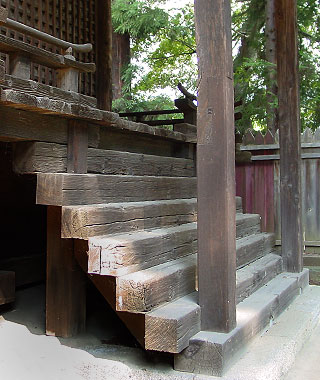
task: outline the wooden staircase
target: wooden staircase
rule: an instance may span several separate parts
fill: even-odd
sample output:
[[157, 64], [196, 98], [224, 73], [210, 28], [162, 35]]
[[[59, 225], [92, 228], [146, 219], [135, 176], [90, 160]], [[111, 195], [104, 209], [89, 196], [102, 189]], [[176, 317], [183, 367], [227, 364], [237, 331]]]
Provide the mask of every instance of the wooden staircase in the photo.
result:
[[[61, 207], [61, 236], [66, 239], [75, 239], [75, 252], [78, 262], [102, 294], [145, 349], [175, 353], [179, 353], [188, 346], [190, 338], [200, 331], [200, 309], [197, 303], [197, 280], [196, 275], [197, 257], [197, 248], [196, 177], [140, 176], [50, 173], [40, 173], [38, 177], [37, 202], [43, 204], [49, 204]], [[242, 214], [241, 198], [236, 197], [237, 253], [237, 302], [241, 302], [276, 276], [282, 272], [282, 258], [274, 253], [274, 239], [272, 234], [260, 232], [260, 215]]]

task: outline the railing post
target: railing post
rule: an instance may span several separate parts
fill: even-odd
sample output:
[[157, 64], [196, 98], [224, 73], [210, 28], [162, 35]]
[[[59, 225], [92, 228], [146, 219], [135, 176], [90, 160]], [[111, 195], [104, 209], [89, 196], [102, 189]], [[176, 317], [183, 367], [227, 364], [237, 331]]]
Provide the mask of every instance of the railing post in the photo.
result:
[[[79, 72], [76, 70], [72, 68], [67, 68], [69, 69], [63, 69], [57, 70], [58, 74], [57, 79], [57, 83], [60, 88], [67, 91], [79, 92]], [[66, 52], [67, 54], [64, 56], [72, 60], [75, 60], [75, 58], [72, 54], [72, 48], [68, 48]]]
[[230, 332], [236, 325], [236, 310], [235, 297], [236, 275], [235, 184], [235, 144], [234, 121], [234, 94], [231, 37], [231, 12], [229, 0], [196, 0], [195, 5], [195, 12], [197, 47], [199, 70], [198, 119], [197, 171], [198, 181], [198, 257], [199, 303], [201, 307], [201, 329], [222, 332]]
[[9, 74], [20, 78], [23, 79], [29, 80], [31, 77], [31, 63], [29, 58], [27, 57], [16, 54], [10, 54], [9, 59]]
[[276, 19], [277, 53], [279, 107], [280, 155], [280, 185], [281, 219], [281, 231], [282, 253], [287, 270], [291, 272], [301, 272], [303, 267], [302, 248], [301, 200], [301, 156], [300, 133], [299, 85], [298, 62], [297, 31], [297, 5], [296, 0], [278, 0], [276, 3]]
[[197, 106], [190, 99], [186, 98], [182, 99], [176, 99], [175, 101], [175, 105], [184, 115], [184, 122], [189, 124], [196, 125], [197, 125]]
[[0, 59], [0, 83], [5, 81], [5, 63], [4, 61]]

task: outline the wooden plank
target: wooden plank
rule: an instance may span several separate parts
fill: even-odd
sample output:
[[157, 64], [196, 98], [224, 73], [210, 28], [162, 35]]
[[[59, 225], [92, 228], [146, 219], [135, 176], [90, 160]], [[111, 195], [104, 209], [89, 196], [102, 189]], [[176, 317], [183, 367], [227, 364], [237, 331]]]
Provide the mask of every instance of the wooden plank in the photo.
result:
[[[146, 349], [160, 351], [175, 353], [178, 353], [188, 346], [190, 338], [200, 331], [200, 308], [197, 303], [197, 294], [192, 294], [179, 299], [155, 310], [147, 314], [145, 318], [145, 345]], [[164, 334], [166, 335], [164, 340]]]
[[116, 308], [118, 311], [139, 312], [147, 312], [167, 302], [171, 302], [176, 299], [184, 296], [195, 291], [196, 281], [196, 255], [192, 255], [155, 266], [151, 268], [116, 278]]
[[280, 170], [281, 226], [282, 254], [288, 271], [293, 272], [301, 272], [303, 267], [302, 252], [301, 193], [301, 156], [300, 133], [299, 81], [298, 64], [297, 27], [297, 2], [290, 0], [280, 0], [276, 2], [276, 13], [277, 59], [279, 109], [280, 151]]
[[128, 232], [153, 228], [160, 228], [166, 226], [183, 224], [196, 221], [196, 211], [197, 203], [195, 198], [188, 200], [153, 201], [118, 203], [102, 205], [86, 206], [63, 207], [62, 214], [62, 237], [71, 238], [88, 239], [89, 237], [103, 235]]
[[184, 177], [155, 177], [147, 176], [143, 177], [135, 176], [80, 174], [69, 174], [59, 173], [55, 174], [39, 173], [37, 176], [37, 204], [61, 206], [91, 204], [98, 203], [157, 200], [172, 199], [194, 198], [196, 194], [196, 179]]
[[61, 239], [61, 208], [49, 206], [47, 210], [47, 272], [46, 295], [46, 334], [55, 336], [66, 337], [71, 337], [85, 330], [85, 326], [86, 306], [85, 302], [86, 294], [86, 287], [85, 276], [75, 260], [73, 249], [73, 240]]
[[201, 308], [201, 329], [225, 332], [231, 331], [236, 325], [235, 291], [236, 277], [236, 242], [235, 205], [234, 201], [235, 193], [235, 172], [234, 95], [231, 32], [231, 15], [230, 2], [226, 0], [198, 0], [195, 4], [195, 13], [197, 44], [197, 51], [199, 63], [198, 125], [197, 173], [198, 177], [198, 235], [199, 249], [198, 253], [199, 301]]
[[76, 120], [70, 120], [68, 124], [68, 136], [67, 159], [67, 173], [87, 173], [87, 169], [88, 143], [88, 127], [86, 123], [82, 123]]
[[[191, 177], [195, 175], [195, 169], [193, 160], [189, 159], [148, 155], [110, 150], [88, 148], [88, 173], [109, 174], [136, 175], [171, 176]], [[64, 145], [53, 144], [38, 142], [21, 142], [15, 144], [14, 165], [15, 171], [19, 173], [50, 172], [48, 173], [67, 172], [67, 147]]]
[[88, 269], [89, 273], [119, 276], [149, 268], [166, 262], [172, 260], [192, 254], [197, 252], [197, 231], [195, 223], [190, 223], [179, 226], [169, 227], [161, 229], [157, 229], [124, 234], [119, 234], [108, 237], [105, 236], [89, 238], [89, 242], [88, 261], [89, 265]]
[[54, 69], [73, 68], [78, 70], [82, 72], [93, 72], [97, 69], [94, 63], [82, 63], [52, 52], [42, 49], [19, 40], [15, 39], [2, 35], [0, 35], [0, 52], [9, 54], [12, 53], [17, 53], [24, 56], [29, 58], [33, 63], [37, 63]]
[[37, 96], [46, 96], [50, 98], [67, 101], [73, 103], [78, 103], [92, 107], [96, 107], [96, 99], [85, 95], [74, 92], [66, 91], [62, 89], [44, 84], [37, 82], [33, 80], [27, 80], [11, 76], [12, 75], [5, 75], [4, 79], [3, 88], [11, 88]]
[[15, 273], [13, 272], [0, 270], [0, 305], [1, 305], [13, 302], [15, 299]]
[[112, 32], [111, 9], [111, 0], [96, 0], [96, 56], [97, 70], [96, 93], [98, 108], [109, 111], [111, 110], [112, 96]]
[[10, 54], [9, 68], [10, 74], [11, 75], [25, 80], [29, 80], [31, 77], [31, 63], [28, 57], [25, 57], [20, 55], [14, 54]]
[[[53, 116], [43, 115], [23, 110], [18, 110], [0, 105], [1, 120], [0, 127], [0, 140], [7, 141], [27, 140], [51, 142], [66, 144], [68, 140], [68, 136], [67, 132], [68, 128], [67, 124], [67, 120]], [[89, 146], [96, 147], [99, 143], [99, 127], [94, 125], [89, 128]]]

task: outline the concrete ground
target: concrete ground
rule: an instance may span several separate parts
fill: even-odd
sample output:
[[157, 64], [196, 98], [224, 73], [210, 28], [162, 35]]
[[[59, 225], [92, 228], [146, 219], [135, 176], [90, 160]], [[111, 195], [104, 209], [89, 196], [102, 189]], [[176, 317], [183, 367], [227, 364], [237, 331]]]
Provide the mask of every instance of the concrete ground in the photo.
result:
[[[213, 377], [180, 373], [172, 370], [172, 358], [166, 355], [146, 353], [136, 345], [135, 341], [111, 310], [104, 305], [88, 315], [88, 324], [86, 333], [76, 338], [68, 339], [61, 339], [45, 336], [45, 314], [44, 285], [37, 285], [17, 292], [17, 300], [13, 306], [0, 308], [0, 379], [11, 380], [81, 380], [119, 379], [146, 380], [187, 380], [218, 379]], [[298, 301], [277, 319], [272, 327], [268, 328], [253, 341], [243, 352], [238, 361], [226, 374], [222, 379], [229, 380], [287, 380], [300, 379], [309, 380], [320, 379], [320, 287], [312, 287], [309, 292], [301, 296]], [[306, 340], [316, 325], [311, 340]], [[92, 303], [100, 303], [100, 299], [93, 299]], [[295, 361], [294, 365], [286, 376], [285, 375]], [[299, 352], [304, 341], [305, 347]]]

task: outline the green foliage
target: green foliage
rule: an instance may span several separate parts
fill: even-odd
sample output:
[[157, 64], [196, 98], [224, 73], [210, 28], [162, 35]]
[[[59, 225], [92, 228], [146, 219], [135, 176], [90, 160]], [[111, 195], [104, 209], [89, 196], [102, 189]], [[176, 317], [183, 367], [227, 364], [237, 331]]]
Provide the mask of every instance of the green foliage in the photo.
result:
[[[113, 21], [118, 32], [131, 34], [132, 40], [132, 62], [124, 71], [123, 75], [126, 85], [126, 99], [117, 103], [130, 110], [149, 109], [157, 106], [153, 104], [147, 107], [148, 95], [160, 89], [170, 88], [176, 90], [179, 80], [192, 92], [196, 91], [197, 70], [196, 63], [196, 50], [193, 14], [193, 1], [191, 0], [186, 6], [166, 11], [160, 8], [166, 0], [113, 0]], [[243, 100], [243, 118], [237, 122], [238, 129], [243, 130], [252, 126], [262, 129], [266, 128], [267, 109], [277, 105], [277, 99], [267, 91], [271, 86], [269, 73], [276, 68], [266, 61], [265, 46], [265, 8], [266, 0], [232, 0], [233, 17], [232, 19], [234, 54], [235, 88], [236, 100]], [[302, 127], [318, 128], [320, 120], [320, 0], [298, 0], [298, 13], [301, 96], [301, 111]], [[154, 100], [159, 106], [163, 104], [161, 99]]]

